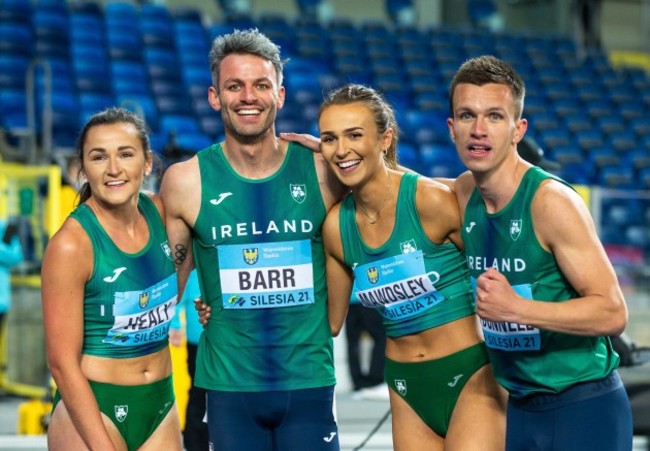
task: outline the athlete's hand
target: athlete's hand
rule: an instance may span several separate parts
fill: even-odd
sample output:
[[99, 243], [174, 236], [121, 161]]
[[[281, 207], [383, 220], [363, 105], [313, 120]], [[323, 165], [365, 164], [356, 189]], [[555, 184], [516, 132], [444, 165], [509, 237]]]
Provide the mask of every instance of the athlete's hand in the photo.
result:
[[182, 343], [183, 338], [184, 334], [182, 330], [178, 329], [171, 329], [170, 327], [169, 332], [169, 343], [174, 346], [180, 346]]
[[314, 152], [320, 153], [320, 140], [319, 138], [309, 134], [287, 133], [280, 133], [279, 135], [281, 139], [292, 142], [296, 142], [308, 148]]
[[208, 305], [203, 303], [201, 297], [194, 298], [194, 306], [198, 313], [199, 317], [199, 321], [203, 326], [205, 328], [211, 315], [211, 309]]
[[477, 281], [476, 310], [478, 315], [485, 320], [494, 321], [521, 322], [520, 310], [525, 304], [524, 299], [517, 295], [508, 281], [505, 276], [492, 267], [478, 277]]

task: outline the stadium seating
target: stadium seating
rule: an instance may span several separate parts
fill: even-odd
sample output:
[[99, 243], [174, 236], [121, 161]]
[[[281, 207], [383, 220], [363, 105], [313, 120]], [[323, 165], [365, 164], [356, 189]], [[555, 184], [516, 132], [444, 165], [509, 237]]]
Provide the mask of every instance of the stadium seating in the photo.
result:
[[[206, 21], [199, 9], [188, 6], [165, 7], [158, 4], [110, 0], [105, 2], [50, 0], [4, 0], [0, 9], [0, 126], [11, 131], [27, 126], [25, 80], [33, 69], [36, 89], [40, 91], [50, 82], [56, 141], [70, 143], [69, 135], [93, 113], [111, 104], [122, 104], [144, 114], [151, 128], [162, 141], [173, 131], [179, 144], [195, 150], [222, 136], [224, 126], [207, 101], [207, 89], [211, 82], [207, 58], [212, 38], [237, 28], [256, 26], [274, 40], [288, 59], [284, 80], [288, 98], [278, 117], [278, 129], [315, 133], [318, 108], [324, 92], [345, 82], [368, 83], [378, 88], [393, 104], [399, 119], [402, 160], [426, 174], [447, 172], [450, 177], [463, 169], [448, 151], [449, 141], [445, 121], [448, 115], [447, 85], [461, 61], [478, 54], [491, 53], [510, 61], [526, 81], [527, 93], [524, 115], [529, 121], [528, 133], [542, 145], [548, 157], [563, 164], [559, 174], [570, 182], [595, 184], [620, 189], [650, 189], [650, 78], [640, 69], [615, 69], [603, 51], [591, 50], [579, 62], [574, 44], [569, 38], [512, 32], [487, 33], [456, 26], [440, 26], [424, 29], [405, 24], [335, 18], [322, 24], [312, 12], [293, 19], [277, 13], [264, 12], [254, 16], [222, 4], [228, 11], [221, 23]], [[411, 1], [389, 1], [391, 9], [408, 6]], [[43, 111], [43, 93], [36, 94], [37, 112]], [[296, 6], [311, 12], [315, 2], [306, 1]], [[33, 61], [42, 63], [31, 70]], [[48, 82], [46, 71], [54, 75]]]

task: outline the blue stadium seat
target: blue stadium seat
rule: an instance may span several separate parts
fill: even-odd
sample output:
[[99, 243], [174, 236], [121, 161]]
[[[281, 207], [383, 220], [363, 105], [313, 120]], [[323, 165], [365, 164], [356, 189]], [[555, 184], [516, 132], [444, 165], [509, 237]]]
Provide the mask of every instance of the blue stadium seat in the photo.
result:
[[559, 98], [554, 98], [551, 103], [555, 113], [562, 117], [564, 117], [568, 115], [575, 114], [583, 110], [584, 108], [579, 100], [572, 97], [563, 97]]
[[645, 108], [645, 106], [641, 100], [635, 99], [628, 101], [620, 102], [618, 105], [618, 109], [620, 114], [623, 118], [627, 120], [631, 120], [643, 117], [647, 115]]
[[70, 3], [69, 2], [69, 6], [71, 15], [86, 15], [90, 16], [103, 17], [104, 14], [103, 7], [100, 3], [92, 0], [78, 0]]
[[80, 119], [82, 124], [86, 122], [91, 116], [105, 109], [116, 105], [116, 100], [112, 94], [88, 92], [83, 91], [79, 93], [80, 115]]
[[650, 136], [650, 115], [644, 115], [644, 116], [632, 118], [629, 122], [630, 126], [635, 133], [640, 137], [646, 136]]
[[586, 158], [582, 152], [577, 146], [569, 145], [564, 145], [547, 149], [548, 157], [552, 160], [557, 162], [563, 166], [573, 163], [577, 163], [581, 164], [585, 162]]
[[569, 162], [562, 164], [561, 168], [557, 171], [557, 175], [570, 183], [586, 185], [591, 185], [597, 182], [594, 168], [592, 164], [586, 160], [583, 160], [578, 162]]
[[544, 149], [552, 150], [559, 147], [569, 146], [574, 144], [571, 138], [570, 133], [567, 128], [561, 127], [545, 130], [539, 132], [541, 139], [541, 144]]
[[603, 131], [605, 134], [610, 135], [616, 133], [624, 132], [626, 129], [626, 125], [620, 117], [612, 115], [603, 116], [596, 119], [596, 123], [599, 129]]
[[32, 15], [32, 26], [35, 38], [34, 49], [35, 54], [47, 57], [52, 56], [68, 57], [69, 53], [68, 49], [69, 45], [69, 28], [70, 24], [68, 11], [67, 7], [47, 6], [40, 6], [35, 9]]
[[585, 116], [582, 112], [577, 114], [573, 114], [567, 115], [564, 119], [566, 127], [573, 133], [577, 133], [581, 132], [595, 128], [593, 123], [588, 116]]
[[117, 105], [128, 109], [138, 114], [142, 114], [148, 125], [152, 131], [157, 132], [159, 129], [159, 112], [152, 96], [149, 91], [142, 93], [133, 92], [121, 93], [117, 93], [116, 98]]
[[177, 145], [184, 149], [192, 151], [197, 152], [211, 145], [213, 141], [211, 137], [201, 132], [189, 132], [179, 131], [176, 135], [176, 141]]
[[611, 145], [614, 150], [620, 154], [625, 154], [634, 150], [639, 147], [636, 136], [633, 131], [629, 130], [626, 130], [618, 132], [608, 134], [607, 140]]
[[170, 7], [170, 11], [176, 23], [183, 22], [189, 23], [193, 23], [202, 24], [202, 16], [203, 14], [199, 8], [195, 6], [183, 5], [181, 4]]
[[185, 22], [181, 22], [177, 20], [174, 24], [174, 38], [176, 42], [176, 46], [180, 56], [183, 57], [183, 53], [189, 52], [194, 53], [203, 53], [203, 59], [207, 65], [208, 53], [210, 47], [210, 43], [208, 39], [208, 35], [205, 29], [201, 23]]
[[76, 90], [72, 66], [69, 60], [65, 58], [54, 57], [40, 59], [34, 69], [34, 75], [37, 99], [45, 87], [46, 73], [49, 69], [51, 76], [51, 87], [53, 93], [75, 93]]
[[167, 48], [171, 49], [175, 48], [174, 28], [171, 22], [161, 21], [154, 19], [147, 19], [143, 17], [140, 26], [142, 37], [142, 41], [145, 46], [154, 47]]
[[162, 81], [173, 83], [180, 83], [182, 79], [181, 68], [180, 61], [176, 52], [173, 48], [167, 48], [153, 47], [145, 46], [143, 55], [151, 82]]
[[633, 170], [630, 167], [622, 165], [614, 165], [610, 166], [601, 167], [599, 171], [599, 185], [609, 188], [622, 189], [630, 189], [635, 187]]
[[592, 118], [597, 119], [606, 116], [611, 115], [614, 107], [609, 99], [601, 98], [597, 98], [592, 100], [584, 101], [584, 109], [588, 115]]
[[411, 169], [417, 171], [421, 164], [419, 157], [419, 152], [418, 148], [414, 145], [410, 143], [406, 142], [399, 142], [397, 150], [397, 157], [399, 164], [403, 166]]
[[33, 7], [32, 2], [23, 0], [3, 0], [0, 10], [0, 22], [5, 23], [12, 23], [16, 24], [21, 23], [26, 25], [30, 24]]
[[[52, 128], [53, 146], [60, 147], [74, 148], [76, 144], [76, 139], [81, 125], [79, 99], [76, 92], [68, 92], [53, 90], [51, 97], [52, 119]], [[42, 106], [42, 102], [37, 102], [37, 116], [37, 128], [41, 129], [40, 118]]]
[[646, 168], [650, 168], [650, 151], [646, 148], [637, 148], [624, 153], [623, 159], [630, 166], [640, 173], [640, 171]]
[[402, 139], [412, 142], [421, 148], [426, 144], [440, 144], [447, 145], [449, 142], [449, 132], [446, 123], [446, 113], [432, 110], [428, 111], [410, 110], [397, 110], [398, 122], [402, 130]]
[[113, 89], [116, 95], [128, 95], [133, 94], [142, 95], [151, 93], [149, 77], [146, 69], [143, 63], [125, 60], [112, 59], [111, 64], [111, 72], [113, 84]]
[[30, 61], [29, 56], [18, 54], [6, 54], [2, 53], [0, 56], [0, 89], [24, 89], [25, 85], [26, 75], [29, 67]]
[[199, 119], [201, 131], [215, 140], [224, 133], [224, 128], [222, 120], [215, 111], [213, 115], [200, 117]]
[[30, 24], [20, 23], [8, 23], [0, 22], [0, 54], [5, 55], [20, 55], [31, 56], [33, 52], [35, 44], [35, 38]]
[[23, 129], [27, 127], [27, 97], [24, 88], [0, 88], [0, 127], [10, 131], [14, 131], [19, 129]]
[[198, 120], [192, 114], [161, 114], [160, 119], [160, 131], [168, 135], [171, 133], [202, 133]]
[[134, 23], [128, 23], [124, 24], [116, 23], [111, 24], [107, 16], [106, 29], [106, 36], [108, 51], [111, 58], [121, 60], [142, 61], [143, 56], [142, 53], [143, 44], [140, 32]]
[[118, 0], [107, 0], [104, 5], [104, 13], [107, 20], [128, 21], [132, 22], [134, 25], [138, 21], [139, 15], [138, 6], [134, 3], [128, 1]]
[[646, 168], [641, 169], [638, 176], [639, 182], [641, 189], [645, 189], [646, 190], [650, 189], [650, 167], [646, 167]]
[[104, 31], [105, 25], [102, 17], [87, 15], [79, 13], [72, 13], [70, 19], [70, 42], [71, 46], [99, 47], [103, 50], [106, 46], [106, 39]]
[[607, 167], [620, 165], [622, 160], [620, 155], [613, 149], [609, 147], [597, 147], [589, 149], [588, 154], [588, 159], [593, 162], [596, 168], [601, 169]]
[[601, 130], [596, 128], [590, 128], [577, 131], [574, 133], [575, 139], [581, 149], [585, 152], [591, 152], [592, 149], [601, 147], [605, 145], [605, 139], [603, 134]]

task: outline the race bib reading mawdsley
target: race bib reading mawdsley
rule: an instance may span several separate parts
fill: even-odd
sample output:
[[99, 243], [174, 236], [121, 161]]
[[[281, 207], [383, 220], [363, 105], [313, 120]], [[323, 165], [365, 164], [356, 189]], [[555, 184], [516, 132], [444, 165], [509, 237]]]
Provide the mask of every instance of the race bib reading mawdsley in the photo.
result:
[[353, 294], [364, 306], [376, 309], [384, 317], [391, 320], [396, 320], [412, 317], [428, 309], [445, 300], [444, 296], [436, 290], [435, 285], [440, 279], [440, 275], [436, 272], [426, 273], [422, 251], [415, 251], [357, 266], [354, 270], [355, 277], [353, 290]]
[[306, 240], [236, 245], [223, 245], [218, 247], [219, 270], [222, 292], [223, 309], [250, 309], [290, 307], [315, 303], [314, 290], [311, 240]]

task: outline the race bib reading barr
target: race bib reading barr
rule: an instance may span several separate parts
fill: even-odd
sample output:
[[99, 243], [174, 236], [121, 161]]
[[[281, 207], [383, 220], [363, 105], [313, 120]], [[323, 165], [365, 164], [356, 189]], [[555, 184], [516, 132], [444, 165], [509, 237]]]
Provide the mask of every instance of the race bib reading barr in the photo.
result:
[[315, 303], [311, 244], [310, 240], [294, 241], [237, 245], [223, 245], [218, 247], [218, 251], [223, 309], [250, 309], [290, 307]]

